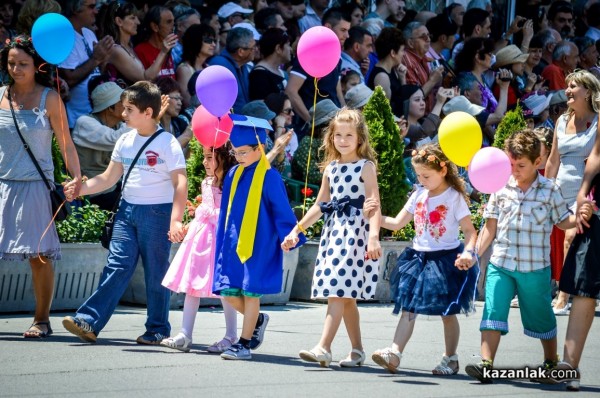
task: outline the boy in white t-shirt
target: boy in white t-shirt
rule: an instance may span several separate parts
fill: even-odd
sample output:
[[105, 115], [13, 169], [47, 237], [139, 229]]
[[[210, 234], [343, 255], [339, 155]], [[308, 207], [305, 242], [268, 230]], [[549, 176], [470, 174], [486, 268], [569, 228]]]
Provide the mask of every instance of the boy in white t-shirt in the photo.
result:
[[[129, 170], [136, 155], [147, 141], [152, 139], [136, 162], [122, 190], [122, 199], [115, 218], [113, 233], [110, 243], [108, 261], [96, 290], [77, 311], [75, 317], [64, 317], [63, 326], [85, 342], [95, 342], [98, 334], [104, 327], [113, 313], [133, 274], [140, 254], [144, 266], [147, 300], [147, 311], [146, 332], [136, 340], [140, 344], [158, 345], [163, 338], [169, 337], [170, 327], [168, 320], [170, 291], [160, 284], [168, 268], [171, 242], [180, 242], [184, 235], [181, 222], [187, 195], [187, 181], [184, 156], [181, 147], [175, 138], [158, 127], [156, 120], [161, 104], [161, 93], [155, 84], [141, 80], [124, 91], [121, 97], [124, 107], [123, 118], [132, 131], [121, 136], [115, 146], [108, 168], [101, 174], [85, 182], [80, 193], [86, 195], [102, 191], [115, 184]], [[66, 199], [73, 200], [72, 183], [65, 187]]]

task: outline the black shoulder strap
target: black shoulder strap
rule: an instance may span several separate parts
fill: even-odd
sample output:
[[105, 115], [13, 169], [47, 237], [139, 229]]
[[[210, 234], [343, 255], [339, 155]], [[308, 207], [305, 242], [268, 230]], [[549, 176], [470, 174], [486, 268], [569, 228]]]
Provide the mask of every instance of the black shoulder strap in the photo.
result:
[[16, 118], [14, 110], [11, 99], [10, 90], [10, 86], [7, 91], [8, 95], [8, 100], [10, 107], [11, 112], [17, 133], [22, 141], [25, 149], [30, 157], [36, 169], [42, 178], [42, 179], [49, 190], [53, 189], [34, 156], [29, 146], [22, 135], [19, 128]]

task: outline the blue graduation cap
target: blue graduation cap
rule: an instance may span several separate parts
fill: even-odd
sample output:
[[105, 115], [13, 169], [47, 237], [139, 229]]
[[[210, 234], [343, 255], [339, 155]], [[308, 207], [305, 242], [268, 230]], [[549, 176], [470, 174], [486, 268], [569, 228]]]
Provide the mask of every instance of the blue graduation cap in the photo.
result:
[[[229, 115], [233, 122], [233, 127], [230, 134], [230, 141], [234, 147], [239, 147], [247, 145], [253, 146], [259, 143], [266, 144], [267, 130], [273, 130], [269, 122], [263, 119], [241, 115], [235, 114], [231, 114]], [[257, 143], [257, 137], [258, 135], [258, 142]]]

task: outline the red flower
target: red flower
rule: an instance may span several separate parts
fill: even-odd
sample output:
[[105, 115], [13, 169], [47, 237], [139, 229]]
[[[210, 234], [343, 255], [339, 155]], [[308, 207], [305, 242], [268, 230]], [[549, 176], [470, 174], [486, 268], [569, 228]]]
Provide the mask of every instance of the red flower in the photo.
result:
[[441, 216], [439, 212], [435, 210], [429, 213], [429, 219], [430, 223], [435, 224], [436, 224], [441, 220]]
[[308, 197], [312, 195], [313, 194], [313, 190], [310, 188], [309, 187], [301, 189], [301, 192], [304, 196]]

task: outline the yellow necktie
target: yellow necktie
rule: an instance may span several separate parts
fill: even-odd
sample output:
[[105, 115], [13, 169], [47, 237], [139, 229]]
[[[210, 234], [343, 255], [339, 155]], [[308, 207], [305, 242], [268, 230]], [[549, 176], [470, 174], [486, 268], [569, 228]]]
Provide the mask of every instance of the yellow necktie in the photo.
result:
[[[257, 223], [263, 186], [266, 173], [270, 166], [267, 160], [261, 145], [260, 148], [261, 152], [261, 156], [253, 176], [246, 202], [242, 223], [238, 237], [238, 242], [236, 250], [241, 263], [245, 263], [253, 254], [253, 249], [256, 233]], [[234, 174], [227, 210], [226, 225], [227, 224], [233, 200], [236, 193], [239, 180], [243, 172], [244, 168], [240, 165]]]

